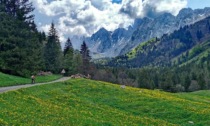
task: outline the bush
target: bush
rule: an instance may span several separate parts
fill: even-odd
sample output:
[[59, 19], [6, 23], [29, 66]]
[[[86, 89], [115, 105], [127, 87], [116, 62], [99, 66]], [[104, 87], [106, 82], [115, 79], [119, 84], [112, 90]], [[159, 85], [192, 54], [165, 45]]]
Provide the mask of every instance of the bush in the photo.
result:
[[172, 92], [184, 92], [185, 90], [184, 86], [180, 85], [182, 84], [177, 84], [177, 86], [176, 84], [172, 90]]
[[188, 91], [191, 91], [189, 92], [200, 90], [200, 86], [199, 86], [197, 81], [193, 80], [192, 82], [191, 80], [191, 83], [188, 89]]

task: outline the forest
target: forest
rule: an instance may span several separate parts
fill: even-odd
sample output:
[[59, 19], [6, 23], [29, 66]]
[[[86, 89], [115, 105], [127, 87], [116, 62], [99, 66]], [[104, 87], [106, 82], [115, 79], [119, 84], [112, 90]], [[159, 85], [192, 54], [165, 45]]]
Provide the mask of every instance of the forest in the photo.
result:
[[14, 0], [0, 0], [0, 62], [0, 71], [9, 74], [16, 75], [24, 77], [29, 77], [33, 74], [36, 74], [40, 71], [50, 71], [55, 74], [60, 74], [61, 70], [65, 69], [67, 75], [77, 73], [82, 73], [86, 74], [89, 66], [90, 57], [89, 54], [89, 50], [85, 42], [81, 45], [81, 50], [74, 50], [72, 45], [70, 39], [66, 40], [64, 51], [61, 48], [59, 37], [57, 32], [56, 27], [52, 21], [51, 26], [47, 35], [43, 32], [38, 31], [35, 23], [34, 22], [34, 15], [31, 13], [34, 9], [32, 3], [27, 0], [20, 1]]
[[195, 64], [193, 63], [179, 67], [175, 66], [171, 67], [155, 67], [133, 68], [126, 68], [120, 67], [122, 68], [105, 67], [98, 69], [93, 79], [107, 81], [109, 82], [122, 84], [124, 85], [136, 87], [150, 89], [158, 89], [163, 90], [169, 92], [190, 92], [199, 90], [203, 90], [210, 89], [210, 65], [209, 61], [202, 64]]

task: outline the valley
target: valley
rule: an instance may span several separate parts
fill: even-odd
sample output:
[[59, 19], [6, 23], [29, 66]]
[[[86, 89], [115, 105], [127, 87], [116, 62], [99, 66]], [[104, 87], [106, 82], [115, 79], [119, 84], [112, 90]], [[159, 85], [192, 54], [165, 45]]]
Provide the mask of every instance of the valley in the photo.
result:
[[[79, 125], [108, 126], [121, 126], [125, 125], [146, 126], [210, 126], [210, 118], [210, 7], [209, 2], [203, 1], [196, 4], [196, 0], [161, 0], [157, 1], [153, 0], [45, 0], [0, 0], [0, 126], [11, 126], [15, 125], [32, 126], [40, 125], [59, 126], [75, 126]], [[206, 3], [206, 5], [202, 7], [198, 5]]]

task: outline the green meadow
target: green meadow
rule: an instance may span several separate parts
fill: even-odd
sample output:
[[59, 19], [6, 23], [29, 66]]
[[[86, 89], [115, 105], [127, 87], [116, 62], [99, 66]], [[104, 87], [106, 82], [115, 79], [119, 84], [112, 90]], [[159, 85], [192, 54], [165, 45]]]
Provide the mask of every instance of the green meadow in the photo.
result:
[[178, 94], [169, 93], [157, 90], [149, 90], [129, 87], [123, 88], [118, 85], [97, 81], [82, 79], [72, 79], [68, 81], [28, 88], [0, 94], [0, 125], [24, 125], [28, 126], [37, 125], [48, 125], [55, 126], [62, 125], [66, 126], [81, 125], [92, 125], [107, 126], [114, 125], [118, 126], [127, 125], [137, 125], [141, 126], [146, 125], [172, 126], [178, 125], [189, 126], [187, 125], [210, 126], [210, 91], [202, 91], [190, 93], [176, 93]]
[[[11, 75], [8, 75], [0, 72], [0, 87], [11, 86], [25, 84], [29, 84], [31, 83], [31, 79], [29, 78], [24, 78]], [[36, 76], [36, 83], [47, 82], [52, 81], [58, 79], [62, 77], [61, 75], [49, 75], [45, 76]]]

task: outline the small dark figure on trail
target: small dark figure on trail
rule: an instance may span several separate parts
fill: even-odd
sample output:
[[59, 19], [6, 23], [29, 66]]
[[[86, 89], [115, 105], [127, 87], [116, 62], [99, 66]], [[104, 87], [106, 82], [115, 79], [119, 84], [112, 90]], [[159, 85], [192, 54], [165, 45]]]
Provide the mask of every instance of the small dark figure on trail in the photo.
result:
[[32, 84], [36, 83], [35, 82], [35, 76], [33, 75], [31, 76]]

